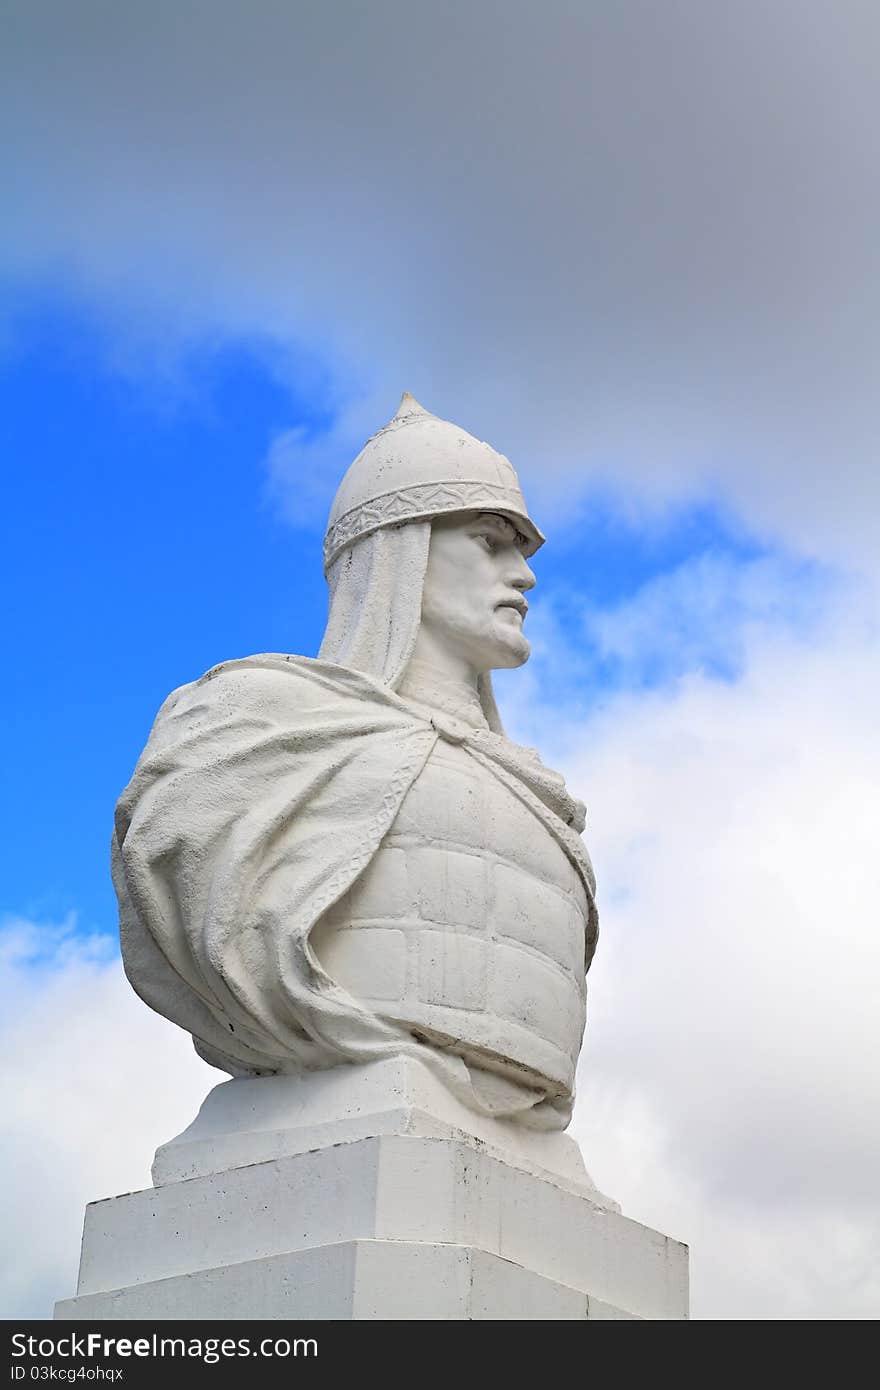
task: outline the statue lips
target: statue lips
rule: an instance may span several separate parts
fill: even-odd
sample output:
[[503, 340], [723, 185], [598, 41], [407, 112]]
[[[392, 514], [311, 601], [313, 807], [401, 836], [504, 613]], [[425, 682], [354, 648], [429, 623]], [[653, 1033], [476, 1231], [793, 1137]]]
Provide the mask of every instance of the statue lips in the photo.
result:
[[519, 597], [503, 600], [496, 605], [496, 611], [505, 608], [511, 608], [519, 614], [521, 621], [525, 619], [529, 606], [525, 598], [518, 596]]

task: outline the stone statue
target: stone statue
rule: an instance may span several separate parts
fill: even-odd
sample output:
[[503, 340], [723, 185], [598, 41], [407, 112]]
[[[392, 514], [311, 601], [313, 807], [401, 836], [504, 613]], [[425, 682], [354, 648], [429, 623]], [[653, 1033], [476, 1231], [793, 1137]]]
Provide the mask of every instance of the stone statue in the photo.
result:
[[687, 1316], [687, 1248], [629, 1219], [593, 1183], [568, 1125], [585, 1018], [585, 976], [597, 941], [593, 873], [581, 839], [585, 811], [535, 753], [506, 739], [492, 692], [491, 670], [524, 664], [529, 559], [542, 543], [509, 462], [456, 426], [431, 416], [406, 394], [395, 417], [369, 441], [340, 484], [324, 541], [330, 612], [318, 658], [269, 653], [224, 663], [168, 697], [117, 810], [112, 859], [126, 972], [143, 1000], [191, 1033], [199, 1055], [232, 1075], [209, 1091], [191, 1125], [156, 1150], [151, 1186], [86, 1208], [77, 1294], [56, 1305], [59, 1319], [490, 1320], [680, 1319]]
[[117, 811], [112, 855], [126, 973], [143, 1000], [191, 1033], [200, 1056], [235, 1076], [302, 1073], [402, 1054], [419, 1058], [470, 1110], [542, 1129], [563, 1129], [569, 1120], [585, 1015], [585, 975], [597, 941], [593, 873], [581, 839], [585, 810], [535, 753], [506, 739], [492, 693], [491, 670], [522, 665], [530, 653], [522, 627], [534, 578], [527, 561], [544, 540], [530, 516], [508, 459], [405, 396], [395, 417], [370, 440], [345, 475], [332, 507], [324, 546], [330, 613], [318, 659], [269, 653], [223, 663], [167, 698]]

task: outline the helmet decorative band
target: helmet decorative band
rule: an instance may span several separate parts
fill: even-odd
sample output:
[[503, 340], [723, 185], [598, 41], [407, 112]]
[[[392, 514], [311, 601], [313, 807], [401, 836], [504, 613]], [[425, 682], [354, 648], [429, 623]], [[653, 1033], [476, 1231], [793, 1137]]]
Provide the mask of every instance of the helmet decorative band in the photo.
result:
[[[387, 493], [353, 509], [341, 517], [328, 529], [324, 542], [324, 567], [326, 572], [340, 553], [356, 540], [385, 526], [461, 511], [496, 511], [507, 516], [519, 528], [524, 552], [528, 556], [536, 551], [544, 538], [519, 509], [511, 507], [510, 488], [483, 480], [462, 480], [451, 483], [426, 483]], [[529, 531], [522, 529], [524, 521]]]

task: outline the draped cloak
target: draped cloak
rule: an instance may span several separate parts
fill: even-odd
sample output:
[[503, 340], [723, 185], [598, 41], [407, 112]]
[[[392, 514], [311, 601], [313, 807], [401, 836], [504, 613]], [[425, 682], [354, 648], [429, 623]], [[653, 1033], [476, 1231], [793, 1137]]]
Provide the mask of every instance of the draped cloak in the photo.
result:
[[268, 653], [221, 664], [165, 700], [132, 778], [117, 806], [112, 852], [125, 970], [134, 989], [149, 1005], [190, 1032], [201, 1057], [235, 1075], [301, 1071], [402, 1053], [417, 1056], [474, 1108], [502, 1113], [522, 1112], [524, 1122], [541, 1127], [564, 1127], [572, 1104], [510, 1083], [488, 1097], [475, 1087], [473, 1073], [453, 1051], [419, 1041], [401, 1025], [374, 1015], [330, 978], [309, 945], [310, 933], [326, 909], [347, 891], [370, 862], [439, 738], [456, 743], [528, 806], [566, 853], [583, 881], [588, 904], [586, 961], [591, 960], [597, 932], [592, 866], [582, 841], [583, 807], [566, 792], [563, 779], [543, 766], [536, 754], [495, 733], [409, 704], [381, 681], [331, 661]]

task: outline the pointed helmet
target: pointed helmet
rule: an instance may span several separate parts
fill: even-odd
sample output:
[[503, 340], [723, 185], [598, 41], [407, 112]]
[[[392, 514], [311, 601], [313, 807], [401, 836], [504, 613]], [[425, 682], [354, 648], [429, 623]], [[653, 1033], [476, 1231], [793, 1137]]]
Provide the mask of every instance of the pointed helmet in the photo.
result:
[[408, 392], [403, 395], [395, 417], [367, 442], [344, 476], [332, 504], [324, 544], [324, 567], [326, 573], [340, 553], [359, 539], [382, 528], [450, 513], [475, 510], [497, 512], [509, 518], [521, 535], [525, 555], [532, 555], [546, 539], [530, 519], [516, 474], [509, 460], [459, 427], [428, 413]]

